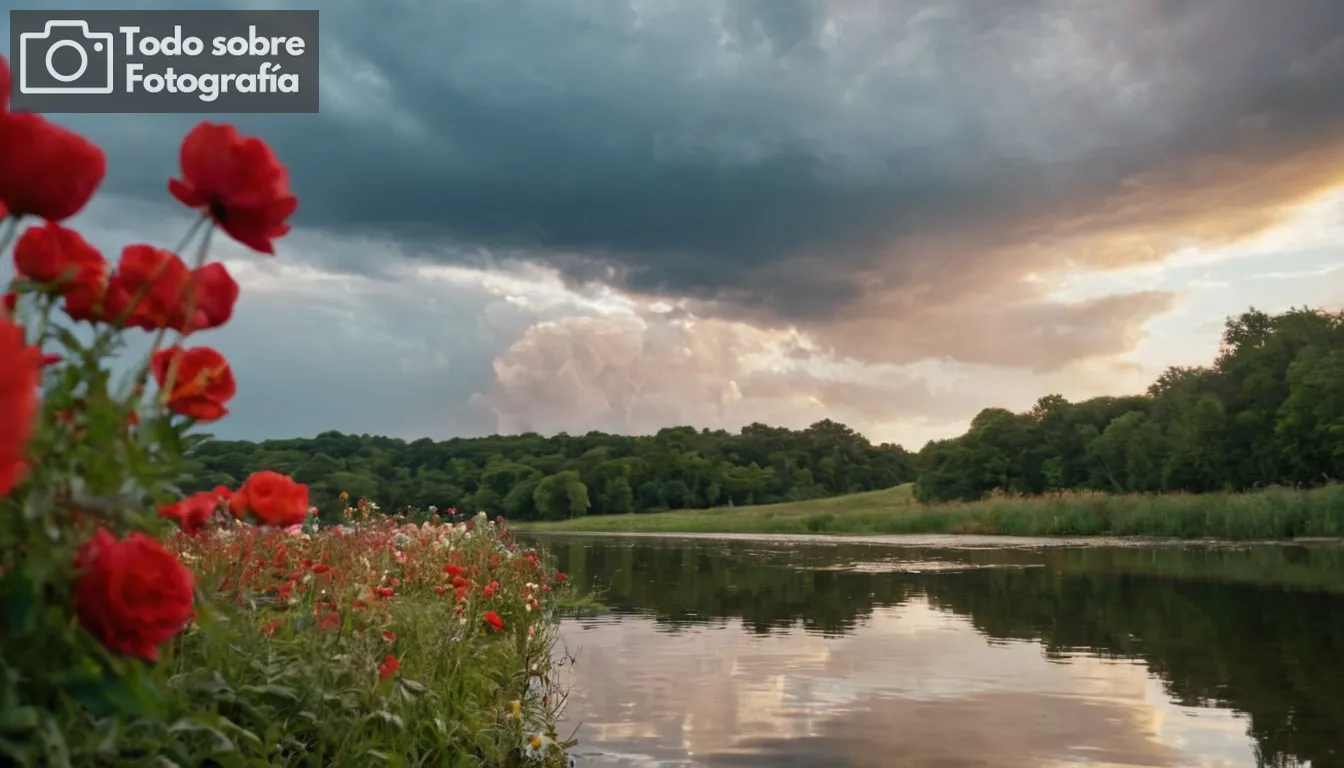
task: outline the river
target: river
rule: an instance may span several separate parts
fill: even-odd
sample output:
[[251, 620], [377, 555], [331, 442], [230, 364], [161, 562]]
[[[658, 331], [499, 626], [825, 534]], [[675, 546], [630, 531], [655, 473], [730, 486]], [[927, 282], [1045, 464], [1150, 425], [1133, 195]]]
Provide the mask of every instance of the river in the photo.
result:
[[569, 694], [565, 726], [577, 730], [579, 766], [872, 766], [1026, 768], [1033, 766], [1344, 766], [1344, 550], [1336, 546], [1187, 544], [948, 537], [842, 539], [753, 536], [625, 536], [533, 534], [580, 587], [597, 592], [608, 610], [565, 620], [562, 631]]

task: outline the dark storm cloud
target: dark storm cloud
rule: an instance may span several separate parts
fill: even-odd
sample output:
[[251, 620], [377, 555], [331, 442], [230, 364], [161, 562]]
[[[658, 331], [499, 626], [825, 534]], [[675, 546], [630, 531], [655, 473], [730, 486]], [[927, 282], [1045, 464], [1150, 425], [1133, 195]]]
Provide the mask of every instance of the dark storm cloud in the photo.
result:
[[[296, 223], [347, 232], [380, 231], [427, 244], [422, 258], [455, 262], [477, 247], [523, 250], [580, 278], [757, 308], [768, 318], [818, 321], [878, 293], [921, 282], [942, 290], [973, 271], [984, 282], [1017, 278], [1023, 268], [999, 247], [1037, 236], [1043, 222], [1067, 222], [1086, 235], [1097, 212], [1133, 178], [1148, 178], [1149, 204], [1173, 188], [1205, 190], [1190, 163], [1210, 156], [1235, 155], [1253, 171], [1337, 139], [1344, 104], [1344, 4], [1337, 0], [1064, 2], [811, 2], [800, 0], [569, 2], [526, 0], [323, 2], [324, 115], [239, 118], [238, 123], [267, 137], [291, 166], [302, 205]], [[193, 119], [95, 116], [71, 120], [117, 151], [112, 188], [160, 196], [173, 164], [162, 150]], [[976, 234], [973, 245], [957, 252], [909, 246], [909, 239], [949, 232]], [[356, 261], [340, 269], [376, 269]]]

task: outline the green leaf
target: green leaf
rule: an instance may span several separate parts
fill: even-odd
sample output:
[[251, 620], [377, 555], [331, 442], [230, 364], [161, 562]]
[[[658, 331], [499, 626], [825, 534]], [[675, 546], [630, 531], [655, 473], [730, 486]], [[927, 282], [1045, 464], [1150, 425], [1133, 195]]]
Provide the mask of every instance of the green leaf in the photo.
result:
[[39, 712], [35, 707], [9, 707], [0, 712], [0, 732], [11, 733], [30, 731], [37, 728], [40, 720]]
[[197, 720], [189, 720], [183, 719], [170, 726], [169, 731], [173, 733], [201, 733], [215, 738], [213, 753], [226, 752], [235, 752], [237, 748], [233, 741], [220, 728], [215, 725]]

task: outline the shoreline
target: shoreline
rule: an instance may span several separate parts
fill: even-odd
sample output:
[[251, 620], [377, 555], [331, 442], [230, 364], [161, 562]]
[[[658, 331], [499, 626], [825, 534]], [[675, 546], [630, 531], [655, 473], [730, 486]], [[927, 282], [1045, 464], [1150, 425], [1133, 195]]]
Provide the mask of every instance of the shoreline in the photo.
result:
[[561, 530], [509, 526], [519, 535], [543, 537], [586, 537], [612, 539], [630, 538], [674, 540], [682, 539], [771, 543], [840, 544], [865, 544], [908, 547], [914, 549], [1004, 549], [1173, 547], [1240, 548], [1258, 546], [1301, 546], [1344, 547], [1344, 537], [1305, 537], [1293, 539], [1239, 539], [1101, 535], [1089, 536], [1031, 536], [968, 534], [884, 534], [808, 533], [626, 531]]

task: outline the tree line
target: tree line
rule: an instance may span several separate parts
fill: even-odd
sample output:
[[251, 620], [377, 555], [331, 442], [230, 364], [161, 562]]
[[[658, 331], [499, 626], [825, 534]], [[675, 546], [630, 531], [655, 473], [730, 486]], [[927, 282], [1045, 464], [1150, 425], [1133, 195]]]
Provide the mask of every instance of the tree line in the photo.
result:
[[1137, 492], [1240, 490], [1276, 484], [1311, 485], [1344, 478], [1344, 314], [1299, 308], [1274, 316], [1253, 309], [1226, 322], [1219, 354], [1209, 367], [1171, 367], [1142, 395], [1095, 398], [1073, 404], [1058, 394], [1043, 397], [1024, 414], [994, 407], [981, 411], [961, 437], [929, 443], [916, 455], [893, 443], [875, 445], [845, 425], [826, 419], [800, 431], [752, 424], [737, 432], [671, 426], [652, 436], [539, 434], [413, 441], [330, 431], [311, 438], [262, 441], [210, 441], [193, 450], [192, 490], [238, 483], [252, 471], [274, 468], [310, 485], [312, 499], [327, 520], [339, 513], [338, 493], [370, 498], [386, 508], [454, 508], [523, 520], [797, 501], [884, 488], [915, 480], [919, 501], [976, 500], [995, 490], [1031, 494], [1068, 489]]
[[1218, 355], [1210, 367], [1170, 367], [1141, 396], [1101, 397], [1073, 404], [1058, 395], [1044, 396], [1025, 414], [991, 407], [976, 415], [966, 435], [927, 444], [918, 455], [917, 497], [922, 501], [974, 500], [996, 489], [1031, 494], [1064, 489], [1089, 489], [1120, 493], [1238, 491], [1273, 485], [1309, 486], [1344, 479], [1344, 314], [1297, 308], [1274, 316], [1252, 309], [1226, 322]]
[[210, 441], [194, 449], [192, 456], [192, 489], [205, 489], [221, 483], [233, 487], [254, 470], [269, 469], [284, 472], [309, 485], [311, 497], [325, 519], [334, 520], [341, 509], [338, 494], [370, 498], [386, 509], [439, 507], [473, 513], [480, 510], [518, 520], [559, 519], [585, 514], [615, 514], [795, 501], [885, 488], [914, 480], [913, 456], [899, 445], [875, 445], [846, 426], [826, 419], [800, 431], [753, 424], [736, 433], [687, 427], [666, 428], [651, 436], [629, 436], [592, 432], [582, 435], [524, 435], [408, 441], [385, 437], [324, 432], [316, 437], [265, 441]]

